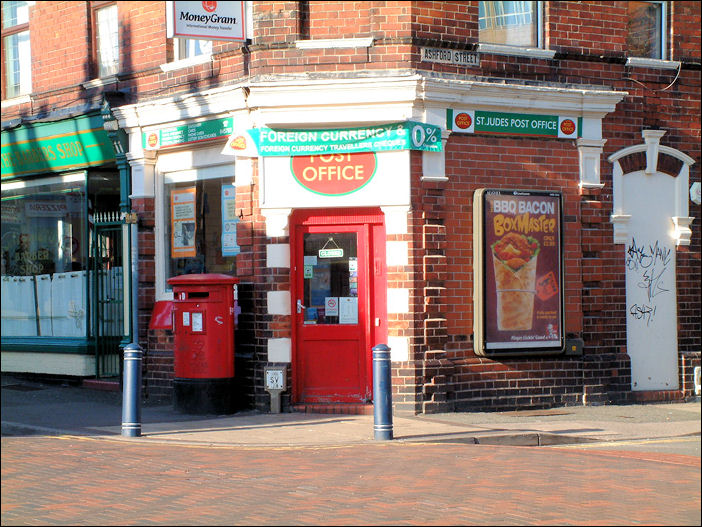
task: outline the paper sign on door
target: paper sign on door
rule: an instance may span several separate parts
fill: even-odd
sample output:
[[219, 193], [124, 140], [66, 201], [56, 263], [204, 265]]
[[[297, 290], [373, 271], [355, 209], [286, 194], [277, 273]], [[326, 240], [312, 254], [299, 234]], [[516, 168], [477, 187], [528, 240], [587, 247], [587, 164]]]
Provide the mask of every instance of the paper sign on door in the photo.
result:
[[339, 315], [339, 297], [325, 297], [325, 317], [335, 316]]
[[339, 324], [358, 324], [358, 298], [354, 297], [339, 297]]

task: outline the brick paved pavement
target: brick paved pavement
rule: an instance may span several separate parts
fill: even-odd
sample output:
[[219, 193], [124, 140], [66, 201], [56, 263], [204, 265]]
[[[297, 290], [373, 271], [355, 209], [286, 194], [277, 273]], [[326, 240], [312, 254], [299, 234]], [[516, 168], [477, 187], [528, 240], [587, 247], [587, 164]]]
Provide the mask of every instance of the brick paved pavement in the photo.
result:
[[230, 525], [373, 524], [450, 525], [461, 524], [498, 525], [633, 525], [637, 524], [700, 525], [700, 458], [669, 454], [591, 451], [572, 449], [453, 444], [378, 443], [320, 448], [254, 448], [223, 446], [168, 445], [121, 439], [31, 436], [2, 438], [2, 525], [36, 524], [69, 525], [171, 525], [204, 524]]

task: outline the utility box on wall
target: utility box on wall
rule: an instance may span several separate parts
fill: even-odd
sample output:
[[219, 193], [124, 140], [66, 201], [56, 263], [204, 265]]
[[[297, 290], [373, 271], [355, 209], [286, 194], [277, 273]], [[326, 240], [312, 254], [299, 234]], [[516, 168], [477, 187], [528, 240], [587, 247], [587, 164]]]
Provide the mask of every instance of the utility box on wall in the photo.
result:
[[201, 414], [215, 414], [232, 413], [234, 406], [234, 333], [235, 297], [234, 290], [239, 279], [223, 274], [191, 274], [172, 278], [167, 281], [173, 287], [174, 301], [173, 323], [174, 341], [174, 380], [173, 389], [175, 409], [186, 413]]

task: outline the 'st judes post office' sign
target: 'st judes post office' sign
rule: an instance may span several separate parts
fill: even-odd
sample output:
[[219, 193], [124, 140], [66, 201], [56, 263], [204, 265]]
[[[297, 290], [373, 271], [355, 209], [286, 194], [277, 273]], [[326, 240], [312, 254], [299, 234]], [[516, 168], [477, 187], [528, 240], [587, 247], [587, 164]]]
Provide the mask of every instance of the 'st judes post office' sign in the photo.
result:
[[241, 41], [246, 41], [245, 30], [246, 26], [245, 22], [244, 1], [172, 1], [167, 3], [167, 38], [195, 38], [205, 40], [218, 40]]

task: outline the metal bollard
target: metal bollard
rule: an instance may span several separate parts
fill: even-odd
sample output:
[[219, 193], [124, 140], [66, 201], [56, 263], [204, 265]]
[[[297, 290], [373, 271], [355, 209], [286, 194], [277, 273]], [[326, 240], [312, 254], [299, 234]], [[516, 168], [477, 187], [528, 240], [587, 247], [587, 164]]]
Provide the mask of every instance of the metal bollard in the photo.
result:
[[392, 407], [390, 347], [385, 344], [379, 344], [372, 348], [373, 354], [373, 378], [374, 400], [374, 439], [379, 440], [393, 440]]
[[132, 343], [124, 346], [124, 372], [123, 393], [122, 422], [121, 435], [127, 437], [137, 437], [141, 436], [141, 372], [143, 349], [136, 343]]

